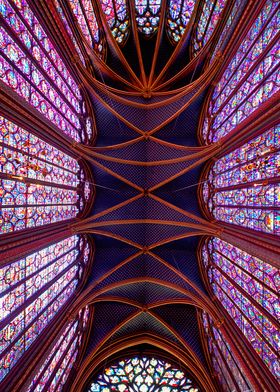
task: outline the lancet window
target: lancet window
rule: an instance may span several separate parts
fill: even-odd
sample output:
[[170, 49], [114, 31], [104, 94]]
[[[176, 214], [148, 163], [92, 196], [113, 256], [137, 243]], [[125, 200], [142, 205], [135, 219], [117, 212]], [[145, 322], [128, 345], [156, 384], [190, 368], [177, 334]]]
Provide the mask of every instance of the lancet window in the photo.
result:
[[192, 39], [192, 47], [193, 55], [196, 56], [201, 49], [205, 46], [211, 37], [218, 23], [220, 17], [226, 5], [227, 0], [205, 0], [202, 6], [200, 13], [198, 14], [198, 18], [197, 25], [194, 31]]
[[54, 3], [62, 21], [71, 40], [74, 45], [80, 60], [85, 67], [86, 65], [85, 59], [82, 53], [81, 49], [69, 24], [67, 20], [67, 17], [65, 11], [59, 1], [60, 0], [54, 0]]
[[157, 31], [159, 25], [161, 5], [161, 0], [135, 0], [136, 19], [139, 31], [146, 36], [150, 36]]
[[0, 79], [55, 125], [64, 133], [77, 141], [85, 140], [85, 124], [81, 121], [83, 100], [78, 86], [67, 69], [64, 62], [43, 29], [31, 8], [26, 1], [17, 2], [13, 0], [4, 0], [0, 8], [0, 18], [2, 26], [0, 30]]
[[169, 5], [167, 11], [167, 31], [170, 38], [173, 43], [177, 43], [182, 37], [191, 18], [195, 8], [196, 2], [195, 0], [170, 0]]
[[[101, 58], [104, 54], [104, 40], [99, 26], [100, 22], [98, 21], [96, 12], [94, 8], [91, 0], [69, 0], [68, 2], [69, 4], [75, 19], [81, 30], [82, 35], [86, 40], [87, 42]], [[59, 1], [62, 7], [63, 3], [61, 0], [57, 0], [57, 4]]]
[[279, 64], [280, 60], [279, 53], [279, 2], [276, 0], [268, 0], [244, 38], [239, 48], [227, 67], [217, 85], [214, 89], [210, 100], [202, 132], [205, 142], [209, 143], [217, 141], [226, 135], [272, 97], [275, 93], [279, 91]]
[[227, 341], [217, 326], [215, 326], [213, 321], [207, 313], [203, 312], [202, 317], [204, 329], [212, 364], [224, 392], [240, 391], [239, 392], [254, 390], [253, 388], [248, 380], [242, 367], [237, 359], [234, 355]]
[[76, 160], [24, 129], [7, 119], [0, 117], [0, 206], [0, 230], [1, 234], [39, 226], [74, 218], [83, 210], [85, 203], [89, 200], [91, 192], [91, 186], [85, 177], [85, 173]]
[[280, 201], [279, 197], [280, 193], [279, 177], [280, 169], [280, 157], [279, 153], [280, 135], [280, 124], [268, 130], [261, 135], [257, 137], [223, 157], [217, 160], [210, 170], [203, 189], [204, 196], [204, 200], [210, 211], [216, 219], [224, 222], [267, 233], [276, 235], [280, 235]]
[[28, 387], [27, 392], [36, 392], [43, 391], [47, 392], [61, 391], [69, 376], [74, 364], [78, 358], [79, 352], [88, 326], [90, 311], [88, 306], [81, 310], [75, 320], [67, 324], [67, 325], [57, 339], [43, 364], [36, 373], [31, 384]]
[[0, 380], [4, 379], [10, 371], [41, 334], [51, 321], [71, 298], [77, 287], [82, 277], [84, 269], [88, 262], [90, 250], [89, 246], [84, 237], [75, 235], [15, 261], [1, 268], [1, 306], [1, 354], [0, 365], [1, 373]]
[[226, 311], [236, 324], [253, 348], [276, 378], [280, 376], [280, 365], [278, 351], [280, 338], [279, 325], [279, 314], [280, 304], [279, 297], [280, 277], [279, 270], [264, 261], [245, 252], [229, 243], [217, 238], [211, 238], [206, 241], [202, 250], [202, 259], [208, 276], [209, 282], [215, 295], [221, 303]]
[[101, 0], [101, 6], [109, 26], [111, 30], [114, 37], [119, 44], [123, 44], [128, 36], [129, 30], [129, 17], [128, 8], [126, 0]]
[[223, 52], [223, 50], [226, 46], [230, 39], [234, 30], [237, 26], [237, 23], [240, 17], [243, 13], [244, 9], [247, 4], [246, 0], [235, 0], [232, 5], [231, 8], [230, 12], [226, 20], [226, 22], [220, 35], [217, 44], [216, 44], [211, 57], [210, 62], [212, 62], [215, 58], [219, 51]]

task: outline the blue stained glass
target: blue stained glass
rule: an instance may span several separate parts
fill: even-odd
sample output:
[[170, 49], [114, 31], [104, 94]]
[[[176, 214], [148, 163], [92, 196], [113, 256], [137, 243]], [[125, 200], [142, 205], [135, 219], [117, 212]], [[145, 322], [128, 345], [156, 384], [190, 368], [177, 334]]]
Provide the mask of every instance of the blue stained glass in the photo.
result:
[[135, 0], [136, 21], [138, 26], [138, 30], [148, 37], [157, 31], [160, 19], [161, 0]]
[[196, 2], [193, 0], [170, 0], [167, 12], [167, 32], [172, 41], [176, 43], [180, 40], [183, 35], [190, 20], [194, 11]]
[[129, 19], [128, 8], [126, 0], [101, 0], [101, 4], [103, 11], [113, 35], [119, 44], [123, 44], [128, 37], [130, 20]]

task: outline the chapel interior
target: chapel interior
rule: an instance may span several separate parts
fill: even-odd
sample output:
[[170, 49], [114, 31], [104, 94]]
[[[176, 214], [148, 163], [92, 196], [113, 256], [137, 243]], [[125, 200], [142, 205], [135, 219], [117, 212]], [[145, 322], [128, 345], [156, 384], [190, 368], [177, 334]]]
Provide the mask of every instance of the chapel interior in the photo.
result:
[[276, 392], [280, 390], [280, 80], [280, 0], [0, 0], [0, 309], [1, 315], [0, 392]]

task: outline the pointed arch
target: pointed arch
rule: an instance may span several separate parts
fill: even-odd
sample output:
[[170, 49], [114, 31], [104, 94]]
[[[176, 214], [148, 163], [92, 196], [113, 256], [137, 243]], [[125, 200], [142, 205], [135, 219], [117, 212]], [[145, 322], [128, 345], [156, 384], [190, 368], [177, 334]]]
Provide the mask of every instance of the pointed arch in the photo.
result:
[[112, 34], [118, 43], [120, 45], [124, 45], [128, 37], [130, 28], [131, 22], [129, 18], [129, 5], [127, 0], [108, 0], [106, 1], [101, 1], [101, 6], [104, 13], [106, 17], [107, 22], [111, 30]]
[[138, 30], [142, 33], [147, 37], [153, 35], [158, 29], [160, 21], [161, 4], [162, 0], [135, 0], [135, 7], [136, 21], [138, 26]]
[[186, 29], [190, 22], [196, 9], [198, 1], [192, 0], [183, 0], [179, 1], [173, 0], [169, 0], [166, 18], [166, 23], [167, 33], [170, 39], [173, 44], [177, 44], [185, 33]]

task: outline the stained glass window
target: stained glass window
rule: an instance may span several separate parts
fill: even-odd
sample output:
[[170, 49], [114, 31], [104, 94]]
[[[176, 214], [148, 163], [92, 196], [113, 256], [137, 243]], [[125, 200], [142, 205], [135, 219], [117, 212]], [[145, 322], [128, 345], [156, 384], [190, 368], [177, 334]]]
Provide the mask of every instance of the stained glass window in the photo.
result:
[[194, 0], [170, 0], [169, 5], [167, 11], [167, 31], [169, 36], [174, 43], [176, 43], [180, 40], [183, 35], [190, 20], [195, 7], [196, 1]]
[[62, 59], [52, 44], [26, 0], [21, 1], [9, 0], [1, 0], [0, 7], [0, 18], [2, 27], [0, 29], [0, 79], [40, 112], [53, 123], [65, 134], [78, 141], [85, 140], [84, 125], [80, 119], [83, 101], [78, 86], [70, 74]]
[[0, 381], [4, 378], [28, 349], [72, 295], [78, 284], [89, 256], [89, 246], [85, 242], [84, 238], [75, 235], [2, 267], [0, 271], [2, 278], [0, 283], [1, 295], [1, 322], [1, 334]]
[[227, 2], [227, 0], [204, 0], [203, 6], [202, 6], [200, 14], [198, 16], [198, 20], [196, 28], [194, 30], [192, 41], [192, 45], [193, 55], [196, 56], [199, 51], [204, 47], [209, 40], [213, 33]]
[[[78, 24], [81, 30], [83, 36], [87, 42], [95, 51], [102, 58], [104, 54], [104, 42], [95, 11], [91, 0], [69, 0], [68, 2], [72, 11], [74, 18]], [[58, 5], [58, 1], [62, 7], [64, 1], [60, 0], [56, 0]]]
[[74, 45], [77, 52], [81, 61], [84, 66], [86, 65], [84, 57], [82, 54], [80, 47], [75, 37], [73, 32], [68, 23], [66, 14], [59, 1], [60, 0], [54, 0], [55, 5], [58, 12], [61, 18], [69, 36]]
[[61, 391], [65, 383], [78, 356], [84, 335], [88, 325], [89, 315], [89, 308], [87, 307], [80, 311], [77, 319], [69, 323], [54, 344], [47, 358], [34, 377], [32, 382], [28, 387], [27, 392], [38, 392], [47, 389], [48, 392]]
[[202, 131], [205, 142], [214, 142], [226, 135], [271, 97], [279, 90], [279, 65], [280, 61], [278, 36], [279, 26], [279, 4], [278, 0], [268, 0], [259, 15], [251, 27], [235, 55], [230, 62], [213, 92]]
[[158, 28], [160, 18], [161, 0], [135, 0], [136, 22], [137, 20], [138, 30], [147, 36], [149, 36], [156, 32]]
[[119, 44], [123, 44], [128, 36], [129, 18], [128, 9], [127, 5], [126, 0], [102, 0], [101, 3], [102, 8], [107, 20], [109, 26], [111, 30], [114, 37]]
[[232, 224], [267, 233], [276, 235], [280, 235], [280, 185], [278, 180], [280, 172], [280, 157], [279, 153], [280, 135], [280, 125], [277, 125], [244, 145], [218, 160], [210, 170], [208, 181], [204, 186], [204, 199], [210, 210], [216, 219]]
[[242, 14], [244, 9], [247, 4], [247, 0], [235, 0], [233, 3], [231, 10], [227, 18], [226, 22], [220, 35], [210, 60], [212, 62], [214, 59], [218, 51], [222, 51], [228, 42], [234, 30], [239, 19]]
[[198, 388], [193, 386], [194, 383], [188, 378], [186, 376], [184, 372], [172, 366], [171, 364], [159, 359], [143, 357], [134, 357], [134, 358], [123, 360], [116, 364], [105, 369], [104, 373], [99, 375], [97, 379], [90, 386], [89, 392], [108, 392], [112, 390], [123, 392], [137, 391], [142, 392], [147, 392], [151, 391], [156, 392], [165, 391], [163, 392], [180, 391], [199, 392]]
[[86, 182], [84, 173], [77, 161], [14, 123], [0, 116], [0, 233], [7, 233], [27, 228], [35, 227], [68, 219], [75, 218], [82, 209], [86, 201], [90, 198], [91, 186]]
[[274, 376], [280, 380], [280, 369], [279, 352], [280, 332], [276, 324], [280, 318], [280, 304], [279, 297], [280, 277], [279, 270], [264, 261], [245, 252], [228, 243], [217, 238], [213, 238], [208, 240], [204, 246], [202, 253], [202, 258], [214, 293], [228, 313]]
[[208, 342], [208, 346], [212, 364], [217, 375], [223, 391], [228, 392], [236, 391], [238, 386], [240, 391], [252, 391], [254, 390], [250, 383], [246, 377], [241, 365], [232, 353], [230, 346], [221, 332], [214, 324], [209, 315], [204, 312], [203, 311], [202, 316], [205, 334]]

